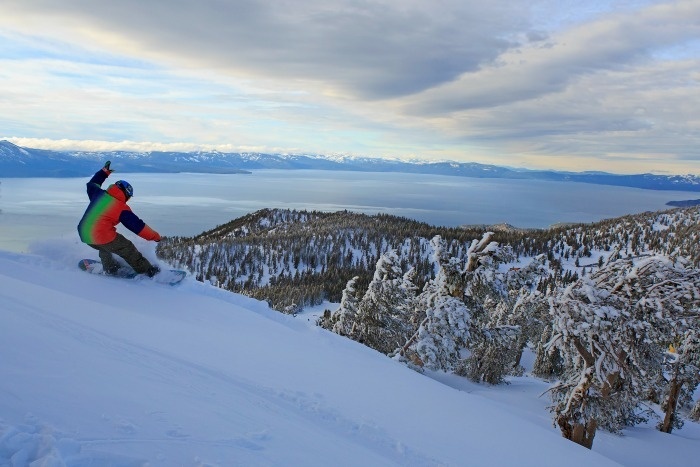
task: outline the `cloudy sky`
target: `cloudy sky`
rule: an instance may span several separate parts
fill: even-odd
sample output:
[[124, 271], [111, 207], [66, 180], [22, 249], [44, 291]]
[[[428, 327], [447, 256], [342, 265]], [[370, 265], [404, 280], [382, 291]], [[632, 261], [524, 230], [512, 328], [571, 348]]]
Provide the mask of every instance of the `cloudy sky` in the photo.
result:
[[290, 152], [467, 161], [519, 167], [620, 172], [700, 173], [700, 0], [331, 0], [0, 0], [0, 137], [24, 146], [66, 149], [150, 149]]

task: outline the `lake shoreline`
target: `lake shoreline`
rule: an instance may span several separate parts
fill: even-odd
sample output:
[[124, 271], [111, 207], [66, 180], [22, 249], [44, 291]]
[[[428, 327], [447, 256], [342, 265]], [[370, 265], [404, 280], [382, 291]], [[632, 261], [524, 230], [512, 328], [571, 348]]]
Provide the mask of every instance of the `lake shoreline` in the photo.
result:
[[[265, 169], [246, 174], [161, 174], [119, 173], [108, 180], [126, 178], [134, 187], [134, 197], [129, 204], [137, 215], [163, 235], [195, 235], [263, 208], [276, 208], [331, 212], [345, 210], [370, 214], [385, 213], [413, 219], [436, 226], [457, 227], [465, 225], [509, 225], [519, 229], [545, 229], [555, 225], [585, 223], [647, 211], [667, 210], [669, 199], [687, 199], [693, 197], [687, 192], [658, 191], [570, 182], [470, 178], [438, 175], [306, 170], [285, 170]], [[87, 205], [86, 178], [6, 178], [0, 185], [0, 249], [23, 250], [33, 241], [74, 234], [76, 225]]]

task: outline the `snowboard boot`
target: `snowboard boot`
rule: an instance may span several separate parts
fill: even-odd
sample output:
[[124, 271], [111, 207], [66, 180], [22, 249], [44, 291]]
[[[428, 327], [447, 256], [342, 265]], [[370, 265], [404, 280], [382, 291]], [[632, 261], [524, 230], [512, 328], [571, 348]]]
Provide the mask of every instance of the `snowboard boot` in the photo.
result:
[[152, 266], [148, 268], [148, 269], [145, 273], [148, 277], [152, 277], [159, 273], [160, 272], [160, 268], [157, 266], [152, 265]]
[[110, 253], [102, 250], [99, 251], [99, 256], [101, 260], [103, 268], [103, 273], [107, 275], [118, 275], [120, 267], [119, 263], [116, 262]]

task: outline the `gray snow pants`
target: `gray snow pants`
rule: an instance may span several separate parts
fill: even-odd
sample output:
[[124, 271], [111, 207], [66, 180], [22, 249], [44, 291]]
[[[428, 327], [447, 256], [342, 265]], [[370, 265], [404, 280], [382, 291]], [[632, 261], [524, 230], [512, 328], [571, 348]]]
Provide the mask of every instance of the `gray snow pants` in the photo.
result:
[[99, 251], [99, 256], [106, 274], [115, 274], [119, 269], [119, 263], [113, 258], [112, 254], [116, 254], [125, 260], [137, 273], [142, 274], [147, 272], [151, 268], [151, 264], [137, 249], [132, 242], [117, 232], [117, 237], [111, 242], [101, 245], [89, 244], [89, 246]]

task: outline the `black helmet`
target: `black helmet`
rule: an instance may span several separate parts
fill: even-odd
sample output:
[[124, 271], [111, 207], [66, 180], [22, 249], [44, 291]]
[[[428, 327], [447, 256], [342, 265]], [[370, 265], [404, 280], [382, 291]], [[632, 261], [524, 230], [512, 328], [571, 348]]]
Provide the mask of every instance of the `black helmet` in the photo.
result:
[[123, 180], [118, 180], [115, 184], [125, 195], [127, 199], [127, 200], [133, 196], [133, 188], [128, 182]]

